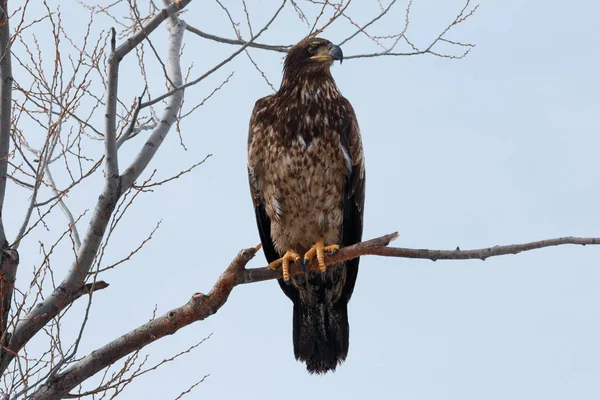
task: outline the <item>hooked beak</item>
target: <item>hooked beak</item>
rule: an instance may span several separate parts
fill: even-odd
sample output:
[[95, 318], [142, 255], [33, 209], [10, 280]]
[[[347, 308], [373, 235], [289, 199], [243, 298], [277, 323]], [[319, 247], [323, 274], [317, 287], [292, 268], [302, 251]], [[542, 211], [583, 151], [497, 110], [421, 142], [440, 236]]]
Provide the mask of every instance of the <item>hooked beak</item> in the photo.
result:
[[343, 61], [343, 54], [342, 50], [339, 46], [332, 44], [331, 43], [328, 47], [329, 49], [328, 54], [331, 56], [333, 60], [339, 60], [341, 65]]

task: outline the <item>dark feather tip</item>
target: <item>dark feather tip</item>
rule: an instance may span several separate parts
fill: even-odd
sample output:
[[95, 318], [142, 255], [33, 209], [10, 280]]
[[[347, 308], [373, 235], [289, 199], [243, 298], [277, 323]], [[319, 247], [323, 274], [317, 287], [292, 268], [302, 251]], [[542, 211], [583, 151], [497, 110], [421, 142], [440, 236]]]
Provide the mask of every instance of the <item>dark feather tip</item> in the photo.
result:
[[302, 270], [302, 271], [306, 273], [309, 272], [309, 267], [308, 269], [309, 261], [309, 260], [300, 258], [302, 259], [298, 259], [297, 262]]
[[[309, 282], [317, 282], [321, 283], [321, 271], [309, 271], [307, 275], [309, 280]], [[319, 279], [316, 281], [315, 280], [315, 279]]]

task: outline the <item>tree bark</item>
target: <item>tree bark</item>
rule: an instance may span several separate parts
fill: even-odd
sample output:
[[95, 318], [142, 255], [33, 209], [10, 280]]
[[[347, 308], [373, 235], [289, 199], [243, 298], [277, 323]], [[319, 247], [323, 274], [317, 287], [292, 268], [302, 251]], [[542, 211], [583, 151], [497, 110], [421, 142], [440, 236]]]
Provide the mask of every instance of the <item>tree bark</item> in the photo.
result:
[[17, 250], [7, 249], [3, 249], [0, 253], [0, 343], [4, 346], [8, 343], [10, 336], [7, 331], [9, 316], [16, 277], [16, 274], [19, 262], [19, 256]]
[[13, 80], [11, 63], [10, 44], [10, 35], [7, 0], [0, 0], [0, 244], [4, 244], [7, 241], [3, 223], [2, 215], [6, 189], [10, 140], [11, 117], [12, 103], [12, 86]]

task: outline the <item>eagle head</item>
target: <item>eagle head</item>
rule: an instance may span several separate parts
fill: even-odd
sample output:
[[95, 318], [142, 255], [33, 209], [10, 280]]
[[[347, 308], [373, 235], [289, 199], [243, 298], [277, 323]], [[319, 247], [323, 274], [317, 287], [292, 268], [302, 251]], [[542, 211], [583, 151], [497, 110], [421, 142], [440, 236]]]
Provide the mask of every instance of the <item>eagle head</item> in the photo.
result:
[[307, 38], [298, 43], [289, 50], [286, 57], [284, 65], [284, 73], [290, 75], [301, 75], [307, 73], [317, 73], [321, 72], [329, 73], [329, 69], [335, 60], [343, 61], [343, 54], [340, 47], [323, 38]]

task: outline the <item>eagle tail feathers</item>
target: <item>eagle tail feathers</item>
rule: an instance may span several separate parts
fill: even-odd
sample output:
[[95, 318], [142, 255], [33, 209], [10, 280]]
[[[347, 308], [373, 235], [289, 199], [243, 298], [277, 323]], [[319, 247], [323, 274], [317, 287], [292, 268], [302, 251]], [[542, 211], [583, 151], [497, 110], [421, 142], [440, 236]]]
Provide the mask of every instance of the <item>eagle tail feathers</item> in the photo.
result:
[[301, 296], [294, 300], [293, 335], [295, 359], [305, 362], [309, 373], [323, 374], [333, 370], [346, 359], [349, 343], [349, 329], [347, 307], [347, 302], [342, 299], [336, 303], [328, 302], [310, 302]]

